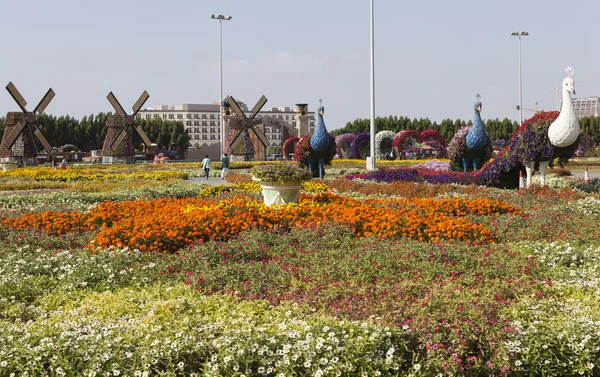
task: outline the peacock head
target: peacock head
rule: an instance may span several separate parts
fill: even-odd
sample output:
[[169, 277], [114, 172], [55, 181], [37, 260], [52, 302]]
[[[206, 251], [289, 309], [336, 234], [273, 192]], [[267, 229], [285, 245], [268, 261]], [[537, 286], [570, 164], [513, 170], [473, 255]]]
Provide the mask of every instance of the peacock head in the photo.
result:
[[477, 96], [477, 100], [474, 105], [475, 110], [479, 112], [483, 111], [482, 110], [482, 103], [480, 101], [481, 96], [478, 93]]
[[572, 67], [567, 67], [566, 72], [567, 72], [567, 76], [563, 81], [563, 89], [573, 94], [574, 95], [576, 94], [574, 81], [572, 77], [574, 73], [574, 71]]

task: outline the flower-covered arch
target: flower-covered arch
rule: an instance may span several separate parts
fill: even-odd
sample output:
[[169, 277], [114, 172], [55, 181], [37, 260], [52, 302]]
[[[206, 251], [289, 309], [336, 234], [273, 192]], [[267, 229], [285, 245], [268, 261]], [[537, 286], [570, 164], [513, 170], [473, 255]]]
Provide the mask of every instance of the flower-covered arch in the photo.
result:
[[427, 146], [432, 152], [432, 157], [438, 158], [442, 158], [446, 157], [446, 151], [447, 145], [445, 139], [437, 130], [429, 129], [421, 132], [420, 137], [421, 143], [423, 147]]
[[349, 158], [351, 150], [350, 148], [352, 143], [355, 139], [357, 135], [350, 133], [339, 134], [335, 139], [336, 147], [336, 153], [339, 158]]
[[396, 136], [395, 132], [389, 131], [381, 131], [375, 135], [375, 154], [379, 160], [380, 159], [389, 158], [393, 151], [393, 143]]
[[300, 139], [300, 138], [296, 136], [292, 136], [285, 141], [282, 147], [282, 153], [284, 157], [286, 160], [291, 158], [294, 154], [296, 145]]
[[367, 152], [370, 147], [370, 133], [362, 133], [357, 135], [355, 139], [351, 145], [351, 152], [349, 158], [352, 159], [366, 159]]
[[413, 152], [415, 148], [420, 148], [421, 136], [420, 132], [416, 130], [405, 130], [398, 133], [394, 139], [393, 146], [395, 155], [400, 157], [404, 154]]

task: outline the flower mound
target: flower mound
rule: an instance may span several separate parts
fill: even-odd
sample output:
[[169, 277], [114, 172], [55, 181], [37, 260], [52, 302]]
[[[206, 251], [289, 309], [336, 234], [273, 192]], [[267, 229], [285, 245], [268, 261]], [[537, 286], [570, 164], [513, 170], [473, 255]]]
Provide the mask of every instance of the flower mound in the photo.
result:
[[255, 179], [258, 179], [263, 182], [282, 183], [295, 183], [305, 181], [311, 179], [312, 175], [309, 171], [298, 166], [286, 163], [280, 163], [276, 164], [272, 164], [256, 166], [251, 168], [250, 172]]
[[406, 237], [422, 241], [438, 241], [442, 239], [453, 239], [471, 242], [487, 242], [495, 240], [492, 234], [484, 225], [474, 223], [464, 216], [473, 215], [522, 214], [522, 210], [501, 201], [482, 198], [471, 200], [460, 198], [434, 200], [430, 198], [366, 200], [362, 201], [325, 192], [312, 195], [302, 194], [298, 203], [271, 209], [260, 202], [240, 194], [230, 199], [215, 201], [194, 198], [178, 199], [160, 199], [149, 201], [103, 202], [86, 213], [73, 212], [68, 214], [54, 211], [34, 214], [27, 214], [20, 218], [5, 219], [2, 224], [19, 229], [38, 229], [50, 234], [61, 234], [99, 230], [92, 244], [107, 247], [112, 245], [148, 251], [174, 252], [190, 244], [214, 239], [226, 240], [244, 230], [255, 229], [270, 229], [291, 230], [338, 224], [345, 224], [358, 238], [371, 237], [393, 238]]

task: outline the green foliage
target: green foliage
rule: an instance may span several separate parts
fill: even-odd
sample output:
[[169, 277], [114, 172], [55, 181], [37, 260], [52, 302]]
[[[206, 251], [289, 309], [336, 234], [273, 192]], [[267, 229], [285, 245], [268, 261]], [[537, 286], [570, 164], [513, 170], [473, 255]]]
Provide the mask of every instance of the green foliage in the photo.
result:
[[[470, 125], [470, 119], [468, 122], [458, 119], [454, 121], [450, 119], [443, 119], [440, 124], [433, 122], [427, 118], [413, 119], [406, 117], [389, 116], [387, 117], [377, 117], [375, 121], [376, 128], [376, 132], [385, 131], [389, 131], [398, 132], [411, 129], [421, 131], [428, 129], [438, 130], [448, 143], [452, 138], [457, 130], [465, 126]], [[485, 122], [485, 127], [491, 140], [509, 140], [512, 134], [518, 127], [518, 123], [505, 117], [503, 120], [495, 119], [490, 119]], [[331, 132], [332, 136], [336, 136], [345, 133], [352, 133], [356, 134], [370, 131], [370, 119], [357, 119], [352, 122], [348, 122], [345, 127]]]
[[593, 178], [588, 185], [588, 183], [581, 182], [576, 184], [575, 183], [575, 188], [587, 193], [595, 193], [600, 192], [600, 179], [598, 178]]

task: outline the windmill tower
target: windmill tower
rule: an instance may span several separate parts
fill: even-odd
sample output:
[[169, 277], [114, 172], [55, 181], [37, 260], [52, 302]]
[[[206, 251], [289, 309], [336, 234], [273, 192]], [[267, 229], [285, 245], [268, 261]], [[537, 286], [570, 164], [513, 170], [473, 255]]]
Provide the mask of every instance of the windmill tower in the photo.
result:
[[139, 134], [147, 148], [151, 148], [151, 141], [143, 130], [141, 125], [134, 126], [135, 117], [149, 97], [148, 91], [144, 91], [136, 103], [132, 106], [133, 111], [132, 115], [128, 115], [111, 91], [108, 95], [107, 98], [117, 113], [107, 118], [107, 131], [102, 150], [102, 161], [106, 163], [120, 163], [131, 164], [135, 163], [135, 156], [133, 144], [132, 129]]
[[37, 165], [36, 159], [38, 152], [34, 136], [40, 141], [47, 153], [51, 153], [52, 147], [43, 134], [35, 122], [37, 116], [43, 112], [55, 95], [51, 87], [36, 107], [33, 112], [28, 112], [25, 107], [27, 103], [23, 97], [11, 81], [6, 87], [6, 89], [21, 109], [21, 112], [8, 112], [6, 117], [4, 133], [0, 145], [0, 162], [9, 162], [20, 163], [25, 166], [30, 165]]

